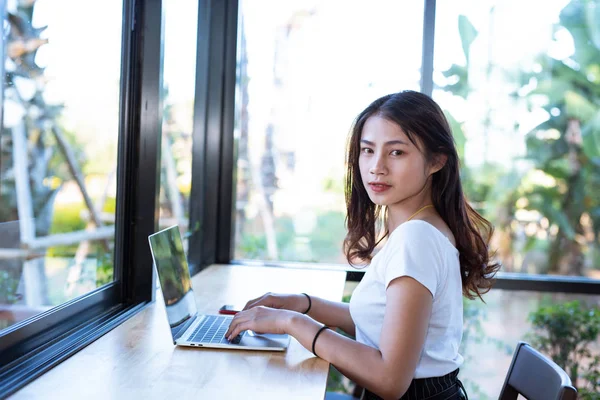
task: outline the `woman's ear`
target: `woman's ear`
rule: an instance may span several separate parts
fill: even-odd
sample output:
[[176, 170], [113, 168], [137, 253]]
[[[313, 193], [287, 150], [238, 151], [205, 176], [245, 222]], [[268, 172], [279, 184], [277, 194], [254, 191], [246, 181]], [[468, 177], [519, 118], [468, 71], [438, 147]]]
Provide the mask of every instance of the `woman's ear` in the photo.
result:
[[430, 175], [431, 175], [437, 172], [442, 169], [445, 165], [447, 161], [447, 155], [442, 153], [439, 153], [434, 155], [430, 168]]

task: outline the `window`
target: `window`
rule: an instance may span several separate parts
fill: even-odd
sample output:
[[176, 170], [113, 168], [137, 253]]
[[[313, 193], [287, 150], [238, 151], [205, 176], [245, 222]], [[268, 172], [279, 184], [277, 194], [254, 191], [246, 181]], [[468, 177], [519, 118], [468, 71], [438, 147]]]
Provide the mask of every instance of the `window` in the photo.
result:
[[439, 2], [437, 6], [434, 80], [437, 86], [432, 94], [449, 116], [461, 152], [465, 189], [470, 200], [496, 227], [494, 244], [505, 272], [524, 274], [565, 275], [600, 279], [600, 163], [600, 93], [598, 89], [600, 74], [597, 61], [600, 57], [600, 47], [597, 34], [599, 2], [568, 1], [528, 2], [504, 1], [480, 1]]
[[34, 2], [3, 2], [0, 14], [4, 29], [0, 49], [2, 56], [0, 75], [4, 77], [1, 94], [0, 167], [0, 397], [5, 397], [84, 347], [129, 317], [152, 299], [152, 264], [146, 237], [155, 230], [155, 204], [158, 197], [158, 149], [161, 121], [159, 84], [162, 59], [161, 5], [126, 0], [106, 3], [67, 0]]
[[240, 2], [238, 37], [238, 76], [237, 83], [235, 137], [237, 143], [234, 254], [235, 259], [345, 263], [341, 244], [345, 235], [345, 203], [343, 194], [344, 158], [347, 134], [356, 115], [378, 96], [405, 89], [419, 90], [424, 2], [377, 1], [369, 3], [330, 1], [244, 1]]
[[39, 1], [28, 7], [13, 2], [9, 5], [7, 22], [5, 81], [3, 104], [4, 114], [1, 136], [0, 171], [0, 248], [0, 308], [0, 327], [4, 328], [89, 292], [113, 280], [116, 192], [116, 178], [119, 119], [122, 16], [122, 2], [94, 3], [63, 0], [58, 2]]
[[[476, 300], [463, 299], [464, 311], [464, 329], [460, 352], [466, 360], [460, 369], [460, 377], [469, 395], [481, 399], [494, 399], [499, 395], [512, 359], [517, 343], [522, 340], [534, 345], [539, 351], [540, 349], [535, 337], [549, 337], [549, 331], [540, 327], [547, 326], [558, 319], [551, 314], [543, 313], [542, 308], [566, 306], [576, 314], [562, 328], [561, 337], [553, 336], [547, 343], [551, 346], [555, 346], [557, 342], [573, 340], [571, 335], [578, 331], [576, 326], [582, 326], [579, 332], [590, 326], [593, 319], [580, 317], [584, 310], [592, 310], [600, 304], [600, 296], [564, 293], [549, 293], [541, 291], [529, 291], [493, 290], [484, 296], [486, 303]], [[592, 370], [581, 364], [577, 386], [580, 391], [589, 383], [584, 375]], [[571, 342], [588, 348], [592, 356], [600, 355], [600, 350], [597, 345], [583, 343], [578, 338]], [[534, 324], [533, 316], [541, 312], [547, 318], [545, 323]], [[558, 351], [541, 351], [550, 356]], [[565, 367], [570, 376], [577, 373]], [[572, 302], [578, 302], [578, 306], [568, 306]], [[559, 365], [564, 368], [564, 363], [558, 361]], [[554, 334], [559, 329], [555, 324]]]
[[176, 0], [165, 3], [165, 32], [163, 86], [163, 122], [161, 152], [161, 180], [159, 214], [159, 230], [177, 224], [184, 239], [184, 245], [187, 249], [187, 234], [189, 223], [189, 213], [192, 167], [192, 141], [195, 88], [198, 3]]

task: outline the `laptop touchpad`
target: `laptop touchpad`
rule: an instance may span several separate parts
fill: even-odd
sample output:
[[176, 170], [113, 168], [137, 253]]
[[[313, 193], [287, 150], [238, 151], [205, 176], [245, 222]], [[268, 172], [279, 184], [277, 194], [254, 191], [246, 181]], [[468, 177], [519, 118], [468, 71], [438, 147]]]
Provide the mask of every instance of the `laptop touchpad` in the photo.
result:
[[267, 347], [284, 348], [288, 346], [290, 340], [290, 336], [286, 334], [259, 334], [248, 330], [242, 338], [240, 345], [252, 347]]

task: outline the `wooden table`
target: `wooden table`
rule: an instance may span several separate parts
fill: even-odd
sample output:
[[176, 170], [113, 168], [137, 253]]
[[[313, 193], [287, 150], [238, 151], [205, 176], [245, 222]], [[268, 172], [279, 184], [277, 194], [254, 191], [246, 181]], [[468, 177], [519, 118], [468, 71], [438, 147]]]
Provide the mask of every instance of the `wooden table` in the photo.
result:
[[[172, 400], [195, 399], [323, 399], [329, 368], [328, 362], [314, 356], [293, 338], [287, 351], [282, 353], [272, 352], [200, 349], [177, 347], [173, 346], [162, 297], [157, 296], [157, 300], [130, 319], [72, 357], [15, 393], [11, 399], [112, 399], [167, 399]], [[268, 291], [295, 293], [305, 292], [331, 300], [341, 300], [345, 281], [345, 273], [341, 271], [244, 266], [212, 265], [192, 279], [199, 310], [204, 313], [215, 313], [222, 304], [241, 304]]]

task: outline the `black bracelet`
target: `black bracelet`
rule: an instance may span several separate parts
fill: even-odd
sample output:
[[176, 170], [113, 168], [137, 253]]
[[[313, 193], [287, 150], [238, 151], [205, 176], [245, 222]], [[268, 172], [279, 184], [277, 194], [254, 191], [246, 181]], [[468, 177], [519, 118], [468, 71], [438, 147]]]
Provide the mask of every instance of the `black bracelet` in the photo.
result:
[[310, 310], [312, 305], [311, 299], [309, 295], [305, 293], [300, 293], [306, 296], [308, 300], [309, 304], [309, 305], [307, 309], [303, 314], [307, 314]]
[[316, 341], [318, 337], [324, 330], [329, 329], [330, 329], [328, 326], [324, 325], [324, 326], [320, 328], [318, 332], [316, 334], [313, 340], [312, 347], [312, 351], [314, 355], [318, 357], [318, 356], [315, 351], [315, 347]]

